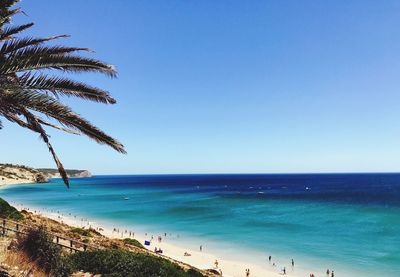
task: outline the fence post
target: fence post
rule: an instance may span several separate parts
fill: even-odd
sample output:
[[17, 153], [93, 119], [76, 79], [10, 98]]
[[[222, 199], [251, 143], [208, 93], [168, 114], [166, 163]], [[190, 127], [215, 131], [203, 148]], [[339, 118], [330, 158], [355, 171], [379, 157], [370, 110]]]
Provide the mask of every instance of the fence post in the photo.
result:
[[73, 249], [72, 246], [73, 248], [73, 243], [71, 239], [70, 241], [71, 253], [72, 253]]
[[18, 234], [19, 228], [19, 224], [17, 222], [16, 226], [16, 230]]
[[56, 236], [56, 241], [58, 245], [59, 243], [59, 238], [60, 237]]
[[5, 236], [5, 232], [6, 228], [5, 230], [6, 223], [6, 221], [4, 218], [3, 221], [3, 236]]

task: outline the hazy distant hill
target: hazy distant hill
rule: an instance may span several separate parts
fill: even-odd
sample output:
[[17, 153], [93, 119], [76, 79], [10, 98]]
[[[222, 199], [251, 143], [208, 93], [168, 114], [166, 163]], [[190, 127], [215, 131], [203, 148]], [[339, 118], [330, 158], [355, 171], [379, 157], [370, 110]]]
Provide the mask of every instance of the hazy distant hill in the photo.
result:
[[[21, 165], [7, 164], [0, 164], [0, 185], [26, 183], [41, 183], [48, 182], [48, 178], [54, 178], [61, 177], [56, 169], [49, 169], [45, 168], [41, 169], [36, 169], [29, 167]], [[69, 177], [91, 177], [91, 173], [86, 170], [66, 170]]]
[[[89, 171], [85, 170], [70, 169], [66, 169], [66, 171], [69, 177], [91, 177], [91, 173]], [[38, 168], [37, 170], [45, 174], [50, 178], [60, 177], [59, 173], [57, 169], [45, 168]]]

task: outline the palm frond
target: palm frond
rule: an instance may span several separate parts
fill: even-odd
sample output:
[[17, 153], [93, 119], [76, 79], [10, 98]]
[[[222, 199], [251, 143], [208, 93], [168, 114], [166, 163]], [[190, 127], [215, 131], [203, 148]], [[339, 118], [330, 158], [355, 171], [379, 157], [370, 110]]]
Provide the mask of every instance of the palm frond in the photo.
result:
[[14, 27], [10, 27], [6, 28], [2, 31], [0, 35], [0, 39], [1, 41], [11, 39], [13, 35], [20, 33], [20, 32], [33, 26], [35, 24], [33, 23], [28, 23], [30, 24], [26, 24]]
[[59, 172], [63, 180], [67, 187], [69, 187], [69, 183], [68, 176], [64, 167], [58, 157], [53, 147], [49, 141], [49, 138], [45, 131], [38, 121], [37, 121], [35, 116], [27, 110], [26, 109], [22, 109], [22, 113], [32, 128], [31, 129], [39, 133], [41, 137], [46, 144], [50, 152], [51, 153], [56, 164]]
[[69, 107], [62, 104], [52, 97], [44, 94], [34, 92], [18, 91], [20, 92], [6, 93], [3, 95], [3, 99], [9, 103], [17, 103], [29, 109], [43, 114], [55, 119], [65, 126], [79, 131], [99, 143], [108, 145], [120, 153], [126, 153], [123, 145], [112, 137], [108, 135], [85, 119], [71, 110]]
[[19, 85], [23, 88], [27, 90], [44, 91], [48, 91], [52, 93], [57, 96], [60, 95], [73, 96], [93, 101], [112, 104], [116, 103], [115, 99], [111, 97], [107, 91], [75, 81], [66, 78], [54, 77], [50, 77], [46, 75], [40, 75], [36, 76], [28, 73], [25, 73], [18, 79]]
[[67, 35], [57, 35], [59, 36], [55, 36], [43, 38], [30, 38], [30, 37], [19, 39], [15, 39], [4, 42], [1, 48], [0, 49], [0, 54], [5, 55], [17, 50], [21, 49], [25, 47], [36, 45], [39, 45], [45, 42], [62, 38], [70, 37]]
[[36, 45], [34, 46], [26, 47], [22, 49], [11, 52], [8, 57], [17, 58], [15, 59], [24, 60], [40, 57], [46, 57], [52, 55], [60, 55], [60, 56], [75, 52], [82, 51], [91, 52], [93, 51], [88, 48], [69, 47], [57, 46], [40, 46]]
[[18, 113], [23, 115], [25, 117], [26, 121], [25, 121], [20, 118], [14, 113], [1, 110], [1, 114], [10, 121], [16, 123], [22, 127], [27, 128], [33, 131], [38, 133], [42, 139], [46, 144], [49, 150], [52, 155], [55, 162], [62, 178], [67, 187], [69, 187], [69, 182], [67, 174], [61, 162], [55, 152], [53, 147], [49, 141], [49, 137], [34, 115], [27, 110], [22, 107], [18, 107]]
[[11, 57], [6, 57], [2, 64], [0, 66], [0, 74], [8, 74], [36, 70], [47, 69], [60, 70], [66, 72], [95, 72], [102, 73], [111, 77], [116, 77], [116, 71], [114, 66], [98, 60], [79, 56], [65, 55], [34, 56], [27, 58], [23, 56], [14, 55]]
[[48, 126], [53, 128], [56, 129], [60, 130], [67, 133], [76, 135], [80, 135], [81, 133], [78, 132], [64, 127], [53, 124], [39, 117], [35, 116], [35, 118], [40, 124]]
[[6, 11], [20, 1], [21, 0], [2, 0], [0, 3], [0, 11]]
[[16, 14], [21, 12], [21, 9], [19, 8], [13, 9], [11, 10], [7, 8], [3, 9], [0, 9], [0, 28], [2, 28], [4, 24], [9, 23], [11, 21], [11, 17]]

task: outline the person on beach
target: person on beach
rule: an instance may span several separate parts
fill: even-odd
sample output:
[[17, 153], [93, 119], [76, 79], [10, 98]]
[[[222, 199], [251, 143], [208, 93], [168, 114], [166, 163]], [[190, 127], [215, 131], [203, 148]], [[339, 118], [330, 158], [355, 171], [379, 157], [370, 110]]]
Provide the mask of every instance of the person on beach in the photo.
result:
[[294, 266], [294, 260], [292, 258], [291, 262], [293, 268]]
[[218, 263], [219, 265], [218, 260], [215, 260], [214, 264], [217, 269], [218, 267]]
[[249, 277], [250, 275], [250, 269], [246, 269], [246, 277]]
[[331, 270], [327, 269], [326, 274], [328, 277], [329, 277], [330, 271]]
[[283, 271], [283, 275], [286, 275], [286, 268], [284, 267], [282, 271]]
[[331, 276], [332, 277], [334, 277], [334, 271], [332, 269]]
[[200, 252], [202, 252], [202, 245], [200, 245], [199, 250], [200, 248]]
[[272, 258], [270, 254], [269, 259], [269, 261], [270, 263]]

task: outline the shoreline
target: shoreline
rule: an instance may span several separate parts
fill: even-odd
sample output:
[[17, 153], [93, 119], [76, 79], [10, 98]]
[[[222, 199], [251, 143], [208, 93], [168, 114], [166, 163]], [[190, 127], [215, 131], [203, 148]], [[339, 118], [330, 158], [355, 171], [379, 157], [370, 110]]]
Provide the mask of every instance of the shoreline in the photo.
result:
[[40, 184], [31, 180], [21, 180], [17, 183], [13, 182], [15, 181], [10, 181], [6, 182], [0, 181], [0, 189], [4, 188], [8, 186], [19, 185], [38, 184]]
[[[274, 262], [273, 259], [269, 265], [267, 260], [265, 266], [261, 266], [256, 263], [249, 263], [239, 259], [233, 259], [230, 257], [224, 257], [209, 252], [205, 249], [201, 250], [194, 250], [190, 247], [179, 245], [170, 240], [169, 234], [161, 236], [161, 242], [158, 241], [158, 235], [150, 234], [135, 231], [130, 237], [132, 230], [117, 228], [119, 232], [114, 231], [112, 227], [97, 223], [93, 220], [75, 215], [66, 215], [57, 211], [49, 211], [45, 208], [36, 207], [10, 201], [11, 204], [20, 211], [24, 209], [35, 214], [66, 224], [72, 227], [86, 228], [91, 227], [97, 229], [101, 228], [100, 233], [106, 237], [116, 239], [133, 238], [144, 244], [145, 240], [151, 241], [150, 246], [144, 246], [150, 251], [154, 251], [155, 247], [160, 248], [164, 251], [161, 256], [165, 256], [203, 270], [214, 269], [222, 272], [223, 276], [230, 277], [246, 276], [246, 269], [250, 268], [250, 277], [274, 277], [283, 276], [283, 273], [279, 265], [273, 266]], [[298, 277], [303, 276], [306, 273], [294, 272], [293, 268], [286, 267], [286, 276]], [[218, 269], [214, 264], [217, 259], [218, 263]], [[184, 256], [185, 252], [190, 253], [190, 256]]]

